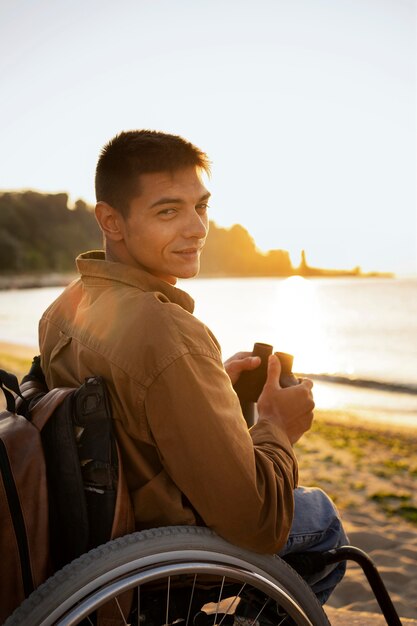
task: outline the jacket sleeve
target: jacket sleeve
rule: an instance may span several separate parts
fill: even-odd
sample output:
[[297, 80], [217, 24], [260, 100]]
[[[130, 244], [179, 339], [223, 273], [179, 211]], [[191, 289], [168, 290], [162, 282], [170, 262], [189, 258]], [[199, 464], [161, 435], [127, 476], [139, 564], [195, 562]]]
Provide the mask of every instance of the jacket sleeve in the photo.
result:
[[287, 436], [278, 425], [263, 421], [248, 430], [241, 411], [239, 402], [221, 362], [207, 356], [185, 354], [169, 365], [149, 387], [145, 402], [147, 419], [165, 469], [208, 527], [230, 542], [260, 553], [277, 553], [286, 542], [293, 518], [293, 492], [297, 479], [297, 463]]

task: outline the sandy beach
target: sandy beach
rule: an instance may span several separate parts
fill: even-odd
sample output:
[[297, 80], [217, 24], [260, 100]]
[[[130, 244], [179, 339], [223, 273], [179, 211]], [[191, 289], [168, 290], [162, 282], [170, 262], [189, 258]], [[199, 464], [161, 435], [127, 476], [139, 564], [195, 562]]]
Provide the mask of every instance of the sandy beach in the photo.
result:
[[[417, 570], [417, 430], [403, 428], [395, 431], [384, 426], [365, 423], [359, 413], [343, 414], [336, 411], [316, 411], [315, 423], [312, 429], [296, 446], [300, 467], [300, 483], [309, 486], [319, 486], [331, 496], [339, 508], [351, 543], [371, 555], [389, 591], [397, 610], [402, 617], [417, 618], [417, 582], [415, 574]], [[349, 564], [347, 574], [330, 599], [329, 606], [360, 611], [378, 612], [378, 607], [362, 571], [357, 565]]]
[[[300, 484], [321, 487], [334, 499], [340, 511], [351, 542], [371, 555], [380, 572], [401, 617], [417, 618], [417, 429], [398, 428], [366, 423], [359, 411], [351, 412], [317, 410], [314, 426], [296, 446], [300, 467]], [[329, 606], [357, 611], [380, 612], [364, 575], [358, 566], [350, 563], [346, 576], [329, 601]], [[0, 368], [6, 369], [21, 377], [28, 369], [32, 357], [36, 352], [36, 348], [28, 348], [0, 342]]]
[[39, 353], [39, 348], [35, 346], [23, 346], [6, 342], [0, 341], [0, 368], [9, 371], [17, 376], [19, 380], [28, 370], [33, 357]]

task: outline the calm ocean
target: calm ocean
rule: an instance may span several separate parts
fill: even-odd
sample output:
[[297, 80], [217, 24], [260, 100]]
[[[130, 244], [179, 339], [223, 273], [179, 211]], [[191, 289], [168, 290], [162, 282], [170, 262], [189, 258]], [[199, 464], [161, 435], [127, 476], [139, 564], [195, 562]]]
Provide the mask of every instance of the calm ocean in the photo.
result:
[[[197, 279], [180, 282], [178, 286], [188, 291], [196, 301], [195, 315], [208, 325], [220, 341], [225, 358], [240, 350], [250, 350], [256, 341], [273, 344], [274, 349], [295, 354], [294, 371], [315, 374], [325, 374], [324, 380], [314, 382], [317, 407], [359, 410], [366, 418], [417, 426], [417, 278], [385, 279], [305, 279], [293, 277], [286, 279], [263, 278], [221, 279]], [[43, 310], [61, 292], [61, 288], [0, 291], [0, 340], [37, 346], [37, 322]], [[341, 376], [347, 384], [337, 384], [333, 381]]]

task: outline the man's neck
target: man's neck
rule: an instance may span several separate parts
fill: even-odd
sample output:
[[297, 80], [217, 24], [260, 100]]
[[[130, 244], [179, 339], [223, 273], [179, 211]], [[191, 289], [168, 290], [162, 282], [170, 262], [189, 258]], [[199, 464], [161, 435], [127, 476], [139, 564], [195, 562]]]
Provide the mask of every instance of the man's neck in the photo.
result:
[[171, 279], [165, 278], [162, 276], [157, 276], [151, 273], [146, 267], [142, 267], [138, 265], [134, 265], [130, 263], [126, 263], [126, 261], [114, 251], [111, 246], [110, 247], [106, 241], [105, 248], [105, 261], [116, 262], [121, 263], [131, 267], [136, 267], [136, 268], [151, 274], [156, 278], [165, 282], [172, 286], [175, 286], [177, 282], [177, 278], [173, 277], [168, 277]]

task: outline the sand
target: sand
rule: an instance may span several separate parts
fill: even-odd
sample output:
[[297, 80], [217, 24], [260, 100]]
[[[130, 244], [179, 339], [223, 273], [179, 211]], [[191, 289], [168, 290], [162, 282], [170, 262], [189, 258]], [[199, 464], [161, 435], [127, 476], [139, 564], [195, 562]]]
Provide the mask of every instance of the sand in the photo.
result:
[[[401, 617], [417, 618], [417, 430], [403, 428], [395, 431], [377, 425], [364, 423], [360, 414], [341, 414], [337, 412], [316, 411], [314, 428], [296, 445], [300, 466], [300, 483], [310, 486], [320, 486], [331, 496], [338, 506], [351, 543], [368, 553], [375, 562], [397, 610]], [[362, 571], [356, 564], [349, 564], [347, 574], [330, 599], [329, 606], [359, 611], [379, 612], [378, 606]]]
[[[340, 511], [351, 542], [371, 555], [388, 589], [399, 614], [405, 618], [417, 618], [417, 429], [398, 428], [390, 430], [386, 425], [367, 424], [360, 412], [324, 411], [316, 410], [316, 419], [313, 427], [296, 446], [300, 467], [300, 484], [321, 487], [334, 499]], [[356, 564], [349, 564], [346, 576], [329, 600], [329, 606], [351, 611], [379, 612], [377, 604], [361, 569]], [[36, 352], [36, 348], [28, 348], [0, 342], [0, 367], [13, 372], [20, 377], [27, 372], [32, 357]]]

